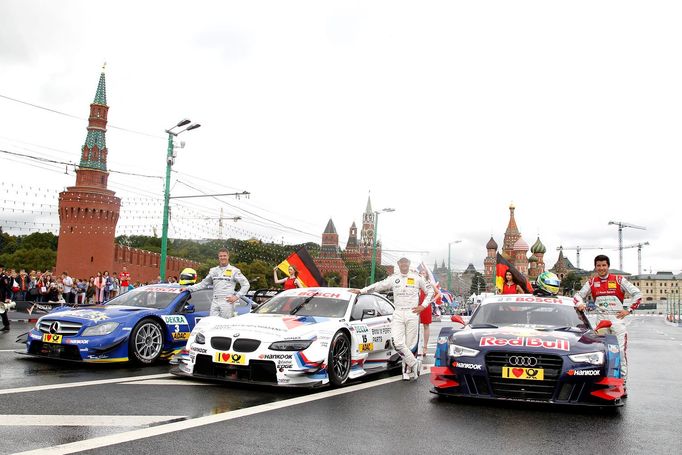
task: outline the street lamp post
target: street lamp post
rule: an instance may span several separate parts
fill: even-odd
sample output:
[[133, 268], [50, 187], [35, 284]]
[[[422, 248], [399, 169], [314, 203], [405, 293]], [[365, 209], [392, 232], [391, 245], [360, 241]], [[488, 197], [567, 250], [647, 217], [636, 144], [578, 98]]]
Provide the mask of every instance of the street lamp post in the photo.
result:
[[448, 245], [448, 270], [447, 289], [450, 290], [451, 288], [451, 259], [450, 248], [452, 244], [461, 243], [461, 240], [454, 240], [456, 241], [449, 242]]
[[373, 284], [375, 281], [376, 259], [377, 235], [379, 214], [383, 212], [387, 213], [396, 211], [392, 208], [385, 208], [374, 212], [375, 216], [373, 244], [372, 260], [371, 267], [370, 284]]
[[[200, 127], [200, 124], [191, 124], [189, 119], [183, 119], [174, 126], [164, 131], [168, 134], [168, 140], [165, 183], [164, 194], [164, 205], [162, 229], [160, 271], [159, 275], [162, 282], [166, 280], [167, 246], [169, 209], [170, 189], [170, 180], [171, 170], [176, 154], [173, 138], [186, 131], [189, 131]], [[172, 131], [176, 128], [180, 128], [189, 124], [191, 125], [179, 131]], [[180, 148], [185, 147], [182, 142]]]

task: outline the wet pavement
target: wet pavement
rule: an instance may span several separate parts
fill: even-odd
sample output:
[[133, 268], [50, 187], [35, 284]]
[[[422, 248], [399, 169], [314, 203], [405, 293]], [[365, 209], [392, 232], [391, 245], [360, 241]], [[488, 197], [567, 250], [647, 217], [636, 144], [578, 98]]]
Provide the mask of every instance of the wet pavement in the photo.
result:
[[[334, 390], [297, 391], [259, 387], [190, 382], [168, 375], [168, 365], [147, 368], [64, 364], [19, 356], [10, 350], [20, 347], [12, 342], [21, 331], [19, 322], [12, 325], [12, 332], [0, 334], [0, 453], [11, 453], [43, 448], [50, 454], [84, 451], [94, 453], [278, 453], [506, 453], [682, 453], [678, 429], [682, 415], [682, 395], [676, 391], [682, 384], [682, 328], [667, 325], [660, 317], [634, 317], [630, 326], [630, 362], [629, 395], [625, 406], [614, 412], [601, 412], [596, 409], [559, 409], [547, 406], [509, 405], [443, 400], [431, 395], [428, 375], [408, 384], [386, 374]], [[432, 343], [437, 336], [437, 324], [433, 324]], [[67, 388], [49, 388], [66, 384]]]

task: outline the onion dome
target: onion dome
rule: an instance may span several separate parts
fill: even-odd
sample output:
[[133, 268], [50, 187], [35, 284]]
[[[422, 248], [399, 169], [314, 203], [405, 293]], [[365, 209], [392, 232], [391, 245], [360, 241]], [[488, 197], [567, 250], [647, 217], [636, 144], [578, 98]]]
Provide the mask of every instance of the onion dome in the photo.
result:
[[486, 245], [486, 249], [493, 250], [497, 250], [498, 246], [498, 245], [494, 240], [492, 236], [491, 237], [490, 239]]
[[535, 255], [531, 255], [528, 259], [529, 262], [539, 262], [539, 260]]
[[525, 240], [521, 237], [518, 239], [513, 246], [513, 250], [517, 251], [521, 250], [522, 251], [528, 251], [529, 247], [529, 246]]
[[546, 253], [546, 247], [543, 245], [538, 236], [537, 240], [536, 241], [531, 248], [531, 252], [535, 254], [542, 254]]

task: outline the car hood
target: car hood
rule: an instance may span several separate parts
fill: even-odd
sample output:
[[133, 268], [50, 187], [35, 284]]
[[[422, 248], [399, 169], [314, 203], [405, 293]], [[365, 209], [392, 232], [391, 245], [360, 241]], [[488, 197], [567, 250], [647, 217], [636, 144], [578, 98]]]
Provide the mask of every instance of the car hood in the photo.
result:
[[85, 326], [89, 326], [104, 322], [111, 321], [120, 322], [126, 320], [134, 315], [147, 314], [156, 311], [154, 309], [130, 306], [106, 305], [93, 307], [77, 309], [57, 309], [40, 319], [45, 319], [76, 322], [82, 323]]
[[244, 315], [228, 319], [213, 317], [204, 318], [196, 327], [206, 335], [213, 336], [225, 336], [258, 339], [262, 341], [273, 341], [285, 339], [313, 339], [321, 330], [330, 329], [339, 323], [337, 318], [333, 318], [306, 316], [297, 316], [249, 313]]
[[506, 326], [498, 328], [483, 328], [475, 329], [468, 327], [453, 334], [451, 339], [453, 343], [479, 350], [483, 349], [490, 350], [510, 350], [543, 353], [572, 353], [591, 352], [605, 349], [603, 339], [590, 330], [585, 332], [569, 331], [554, 331], [538, 330], [533, 327]]

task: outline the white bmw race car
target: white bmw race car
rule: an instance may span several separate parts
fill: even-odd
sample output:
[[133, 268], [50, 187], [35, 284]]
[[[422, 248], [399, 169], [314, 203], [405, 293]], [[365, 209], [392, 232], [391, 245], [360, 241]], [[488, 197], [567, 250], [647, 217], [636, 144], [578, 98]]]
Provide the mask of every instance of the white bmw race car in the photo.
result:
[[392, 348], [390, 324], [394, 308], [389, 300], [377, 294], [356, 295], [343, 288], [300, 288], [281, 292], [251, 313], [228, 319], [217, 317], [204, 317], [192, 331], [185, 349], [177, 358], [177, 366], [170, 371], [174, 374], [191, 377], [274, 385], [314, 387], [329, 384], [338, 386], [350, 379], [401, 366], [400, 355]]

